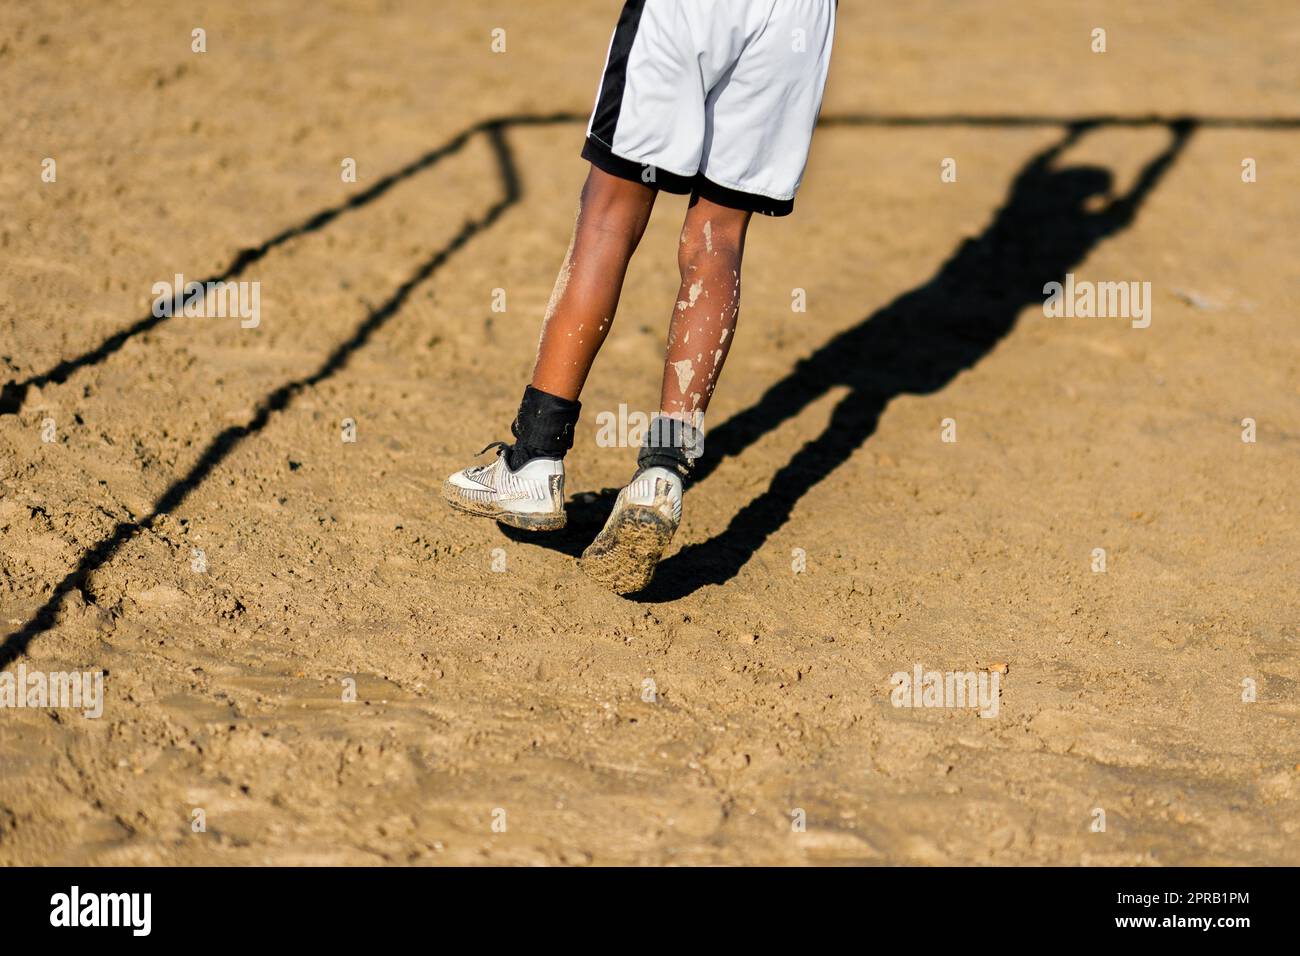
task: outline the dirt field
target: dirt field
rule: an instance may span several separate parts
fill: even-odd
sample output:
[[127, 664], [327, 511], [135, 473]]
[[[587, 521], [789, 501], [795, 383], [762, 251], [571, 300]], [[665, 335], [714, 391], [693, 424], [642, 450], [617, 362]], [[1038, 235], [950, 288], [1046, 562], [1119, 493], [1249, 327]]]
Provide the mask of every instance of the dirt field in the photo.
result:
[[[616, 326], [589, 383], [569, 471], [570, 529], [534, 538], [447, 511], [438, 485], [491, 439], [507, 438], [586, 168], [577, 156], [618, 2], [242, 2], [5, 4], [0, 12], [0, 196], [0, 659], [6, 671], [106, 671], [102, 718], [45, 707], [0, 709], [0, 864], [475, 864], [1300, 864], [1300, 683], [1298, 609], [1300, 127], [1253, 120], [1300, 116], [1300, 17], [1277, 2], [843, 4], [824, 118], [794, 216], [751, 229], [741, 325], [711, 413], [703, 474], [687, 494], [683, 526], [652, 590], [632, 601], [596, 589], [575, 567], [636, 453], [597, 445], [597, 414], [655, 407], [683, 199], [663, 196], [629, 277]], [[151, 318], [152, 285], [177, 275], [260, 283], [260, 318]], [[997, 713], [892, 706], [891, 674], [1005, 669]], [[1043, 284], [1077, 280], [1150, 282], [1151, 322], [1043, 315]], [[1066, 127], [1072, 117], [1153, 115], [1203, 121]], [[1107, 29], [1107, 53], [1091, 52], [1093, 28]]]

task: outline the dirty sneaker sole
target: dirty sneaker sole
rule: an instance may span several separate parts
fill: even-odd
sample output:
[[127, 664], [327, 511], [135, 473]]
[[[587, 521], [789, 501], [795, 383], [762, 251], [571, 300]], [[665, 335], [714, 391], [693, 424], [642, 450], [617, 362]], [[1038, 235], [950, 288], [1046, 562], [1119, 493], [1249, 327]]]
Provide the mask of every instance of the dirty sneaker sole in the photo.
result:
[[649, 585], [659, 562], [672, 539], [675, 528], [659, 509], [645, 505], [627, 505], [602, 531], [582, 555], [579, 565], [588, 576], [619, 594], [630, 594], [642, 590]]
[[476, 502], [461, 496], [460, 489], [449, 481], [444, 481], [442, 488], [442, 496], [453, 508], [468, 514], [491, 518], [501, 523], [520, 529], [534, 531], [550, 531], [563, 529], [566, 524], [566, 512], [534, 514], [513, 512], [502, 508], [490, 502]]

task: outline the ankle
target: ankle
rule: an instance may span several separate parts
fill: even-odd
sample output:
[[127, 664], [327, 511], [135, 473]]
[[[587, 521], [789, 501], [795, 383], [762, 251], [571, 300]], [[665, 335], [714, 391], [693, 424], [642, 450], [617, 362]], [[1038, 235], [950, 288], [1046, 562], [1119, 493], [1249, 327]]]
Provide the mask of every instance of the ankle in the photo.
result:
[[503, 454], [507, 465], [512, 472], [516, 472], [535, 461], [541, 460], [558, 462], [562, 467], [565, 454], [551, 454], [538, 449], [517, 443], [509, 446]]
[[506, 462], [511, 471], [517, 471], [531, 460], [542, 458], [562, 460], [574, 442], [574, 432], [581, 410], [581, 402], [553, 395], [528, 385], [525, 389], [517, 414], [510, 430], [517, 441], [506, 451]]
[[658, 467], [669, 469], [684, 479], [691, 473], [696, 459], [702, 454], [704, 433], [702, 428], [680, 418], [658, 413], [652, 420], [637, 458], [637, 475], [651, 468]]

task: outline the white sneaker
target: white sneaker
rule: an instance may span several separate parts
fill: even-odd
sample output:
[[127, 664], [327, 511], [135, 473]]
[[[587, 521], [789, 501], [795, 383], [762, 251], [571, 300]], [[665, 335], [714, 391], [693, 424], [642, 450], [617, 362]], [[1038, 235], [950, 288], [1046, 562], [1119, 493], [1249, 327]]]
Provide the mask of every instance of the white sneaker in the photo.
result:
[[513, 527], [537, 531], [562, 529], [566, 522], [563, 493], [564, 479], [563, 461], [559, 459], [535, 458], [526, 463], [516, 472], [509, 468], [503, 450], [491, 464], [469, 467], [450, 476], [443, 484], [443, 496], [453, 507], [472, 514], [489, 517]]
[[680, 523], [682, 508], [682, 478], [673, 470], [654, 466], [642, 472], [620, 491], [604, 528], [582, 555], [580, 566], [591, 577], [620, 594], [634, 593], [648, 587], [656, 568]]

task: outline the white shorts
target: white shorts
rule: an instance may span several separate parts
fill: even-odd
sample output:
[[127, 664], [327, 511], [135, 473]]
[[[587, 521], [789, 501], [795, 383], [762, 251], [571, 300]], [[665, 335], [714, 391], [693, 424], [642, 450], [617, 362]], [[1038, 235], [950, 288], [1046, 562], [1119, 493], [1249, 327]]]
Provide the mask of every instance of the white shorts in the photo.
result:
[[836, 0], [626, 0], [610, 46], [596, 104], [589, 123], [583, 156], [603, 171], [671, 192], [694, 193], [719, 204], [772, 215], [788, 215], [804, 171], [828, 73], [836, 13]]

